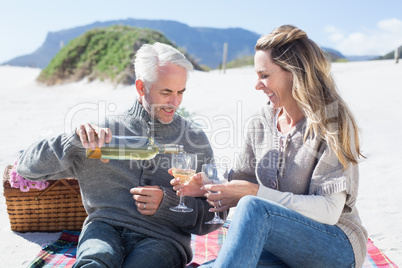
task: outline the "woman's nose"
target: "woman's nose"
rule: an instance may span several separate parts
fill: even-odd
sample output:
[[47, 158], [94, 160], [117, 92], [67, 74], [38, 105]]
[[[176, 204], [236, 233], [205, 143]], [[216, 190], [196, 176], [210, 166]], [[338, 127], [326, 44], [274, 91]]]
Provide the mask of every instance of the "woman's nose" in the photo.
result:
[[255, 89], [258, 90], [262, 90], [264, 86], [264, 84], [259, 80], [257, 80], [257, 82], [255, 86]]

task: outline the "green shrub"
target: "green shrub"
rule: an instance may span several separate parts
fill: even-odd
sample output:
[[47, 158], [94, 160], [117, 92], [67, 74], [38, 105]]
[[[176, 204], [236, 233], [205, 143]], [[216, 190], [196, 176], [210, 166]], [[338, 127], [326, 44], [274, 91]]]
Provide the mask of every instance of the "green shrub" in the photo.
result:
[[[133, 59], [136, 52], [143, 44], [159, 42], [168, 44], [174, 46], [162, 33], [148, 29], [143, 29], [127, 26], [112, 26], [105, 28], [99, 28], [91, 30], [79, 37], [72, 40], [58, 52], [46, 68], [42, 70], [37, 80], [48, 85], [79, 81], [85, 77], [91, 81], [95, 79], [104, 80], [109, 80], [115, 83], [129, 84], [133, 84], [135, 80], [135, 73], [133, 67]], [[200, 67], [193, 61], [193, 65], [197, 68]], [[191, 61], [193, 60], [186, 55]]]
[[[234, 68], [238, 68], [248, 66], [253, 66], [254, 64], [254, 55], [247, 55], [228, 62], [227, 61], [226, 67], [227, 69]], [[222, 69], [222, 63], [219, 67], [219, 69]]]
[[337, 59], [333, 62], [348, 62], [350, 61], [344, 58], [340, 58], [338, 59]]

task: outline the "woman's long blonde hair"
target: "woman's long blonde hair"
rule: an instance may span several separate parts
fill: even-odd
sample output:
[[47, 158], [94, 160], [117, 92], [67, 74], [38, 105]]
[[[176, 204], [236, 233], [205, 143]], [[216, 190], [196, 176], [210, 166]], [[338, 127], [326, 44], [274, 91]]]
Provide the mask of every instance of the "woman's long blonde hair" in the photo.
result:
[[340, 162], [345, 168], [351, 163], [356, 164], [361, 155], [359, 141], [359, 130], [353, 115], [340, 95], [331, 74], [331, 64], [320, 47], [308, 37], [305, 32], [291, 25], [283, 25], [273, 30], [270, 34], [262, 36], [257, 42], [255, 49], [257, 51], [261, 50], [270, 52], [273, 61], [285, 70], [293, 74], [293, 86], [292, 93], [307, 120], [307, 130], [304, 137], [305, 141], [309, 135], [316, 135], [324, 139], [337, 156]]

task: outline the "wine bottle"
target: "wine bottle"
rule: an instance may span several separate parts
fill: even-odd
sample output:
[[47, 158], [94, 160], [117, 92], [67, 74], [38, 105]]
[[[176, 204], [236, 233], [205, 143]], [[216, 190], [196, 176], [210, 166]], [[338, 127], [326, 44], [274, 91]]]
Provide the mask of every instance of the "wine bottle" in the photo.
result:
[[154, 158], [158, 154], [170, 154], [185, 153], [182, 145], [172, 144], [158, 144], [154, 139], [150, 137], [140, 136], [112, 136], [112, 140], [108, 143], [104, 143], [104, 145], [100, 148], [96, 146], [95, 150], [88, 148], [86, 150], [86, 154], [87, 158], [98, 159], [130, 160], [146, 160]]

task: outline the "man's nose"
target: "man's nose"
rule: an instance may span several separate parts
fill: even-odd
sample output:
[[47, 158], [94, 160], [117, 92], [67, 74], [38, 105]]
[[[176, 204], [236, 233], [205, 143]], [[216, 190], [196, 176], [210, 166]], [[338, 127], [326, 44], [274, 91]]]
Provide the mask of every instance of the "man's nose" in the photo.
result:
[[169, 101], [169, 105], [176, 107], [176, 108], [180, 106], [182, 98], [182, 96], [180, 96], [177, 94], [172, 94], [172, 96], [171, 96]]

